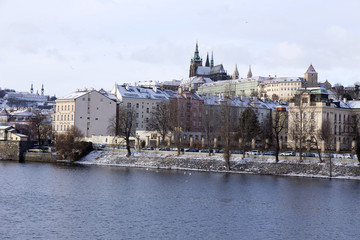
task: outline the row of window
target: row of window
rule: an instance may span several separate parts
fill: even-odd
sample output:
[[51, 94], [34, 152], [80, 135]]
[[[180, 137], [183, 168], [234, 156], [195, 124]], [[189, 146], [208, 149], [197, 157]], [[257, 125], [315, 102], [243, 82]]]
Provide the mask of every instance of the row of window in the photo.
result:
[[70, 130], [71, 126], [72, 125], [56, 125], [56, 131], [65, 131]]
[[[74, 105], [61, 105], [61, 111], [70, 111], [70, 107], [71, 107], [71, 111], [74, 111]], [[59, 113], [60, 109], [60, 105], [57, 106], [57, 110]]]
[[68, 114], [70, 115], [56, 115], [56, 120], [59, 121], [70, 121], [70, 118], [72, 122], [74, 119], [72, 118], [74, 118], [73, 114]]

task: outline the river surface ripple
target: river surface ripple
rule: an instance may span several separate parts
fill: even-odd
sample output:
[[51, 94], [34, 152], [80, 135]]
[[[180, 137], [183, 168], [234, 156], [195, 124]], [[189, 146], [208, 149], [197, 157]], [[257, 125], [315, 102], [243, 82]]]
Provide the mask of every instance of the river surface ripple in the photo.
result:
[[360, 239], [360, 181], [352, 180], [335, 180], [292, 177], [285, 177], [231, 174], [167, 170], [152, 170], [103, 166], [66, 165], [31, 163], [21, 164], [13, 162], [0, 162], [0, 239]]

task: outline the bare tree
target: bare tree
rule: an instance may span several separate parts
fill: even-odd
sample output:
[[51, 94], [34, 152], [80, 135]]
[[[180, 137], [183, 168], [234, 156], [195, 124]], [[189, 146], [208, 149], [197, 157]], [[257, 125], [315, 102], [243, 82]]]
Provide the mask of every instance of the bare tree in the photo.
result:
[[45, 124], [41, 126], [40, 131], [40, 136], [43, 141], [44, 146], [45, 145], [49, 144], [52, 139], [53, 141], [53, 135], [52, 126], [48, 124]]
[[236, 130], [236, 113], [235, 109], [231, 106], [231, 99], [225, 98], [222, 102], [222, 103], [220, 111], [220, 125], [219, 132], [221, 136], [221, 141], [222, 139], [224, 153], [223, 153], [226, 166], [226, 168], [228, 171], [231, 169], [230, 165], [230, 161], [233, 141], [234, 137], [234, 133]]
[[274, 137], [275, 143], [275, 156], [276, 162], [279, 162], [279, 158], [280, 146], [280, 137], [282, 133], [286, 130], [287, 126], [287, 118], [288, 120], [287, 112], [283, 111], [278, 111], [276, 109], [273, 115], [272, 128], [272, 132]]
[[243, 157], [245, 157], [245, 153], [247, 145], [251, 142], [253, 138], [254, 138], [258, 135], [260, 127], [259, 124], [257, 116], [253, 109], [251, 107], [247, 107], [242, 113], [239, 119], [238, 130], [238, 136], [242, 139], [242, 143]]
[[[331, 148], [332, 141], [334, 137], [331, 130], [331, 123], [329, 119], [325, 119], [322, 121], [321, 128], [314, 131], [312, 131], [311, 140], [312, 142], [315, 146], [317, 150], [319, 157], [319, 161], [322, 162], [323, 162], [321, 155], [321, 147], [319, 143], [324, 144], [324, 150], [325, 152]], [[330, 158], [331, 160], [331, 156], [330, 154]]]
[[342, 99], [345, 92], [344, 87], [342, 84], [338, 83], [336, 83], [333, 87], [334, 91], [335, 89], [336, 99]]
[[357, 156], [359, 163], [360, 161], [360, 133], [359, 135], [360, 129], [360, 117], [359, 115], [354, 113], [354, 114], [351, 115], [350, 124], [352, 129], [353, 137], [355, 141], [355, 152]]
[[169, 121], [171, 116], [170, 106], [171, 108], [171, 106], [169, 102], [164, 102], [159, 104], [156, 108], [156, 110], [152, 112], [151, 116], [147, 125], [149, 129], [157, 132], [161, 135], [162, 141], [164, 143], [165, 143], [165, 139], [168, 134], [172, 129], [171, 122]]
[[177, 155], [180, 155], [182, 144], [182, 133], [183, 129], [182, 128], [182, 124], [180, 114], [180, 106], [179, 99], [177, 98], [171, 101], [169, 107], [170, 105], [170, 114], [169, 118], [170, 128], [173, 133], [174, 141], [174, 143], [177, 148]]
[[262, 142], [262, 150], [267, 152], [272, 145], [273, 136], [272, 131], [272, 115], [270, 114], [268, 114], [263, 120], [260, 124], [260, 126], [259, 135]]
[[30, 126], [35, 135], [39, 145], [40, 145], [41, 139], [41, 128], [46, 124], [47, 116], [43, 114], [42, 114], [40, 110], [32, 110], [32, 111], [34, 115], [31, 117], [30, 122]]
[[135, 120], [135, 114], [136, 112], [134, 107], [126, 107], [123, 105], [119, 105], [117, 115], [115, 116], [111, 119], [110, 120], [108, 128], [108, 132], [116, 136], [122, 137], [124, 140], [126, 145], [127, 153], [127, 157], [131, 156], [131, 152], [130, 139], [131, 137], [135, 137], [135, 126], [134, 128]]
[[206, 145], [209, 151], [209, 157], [211, 154], [213, 144], [212, 143], [212, 139], [214, 139], [215, 133], [218, 125], [215, 120], [216, 119], [215, 116], [216, 112], [213, 105], [205, 105], [203, 115], [202, 122], [203, 120], [202, 127], [203, 125], [203, 130], [205, 137]]
[[85, 154], [90, 150], [91, 150], [91, 145], [90, 143], [82, 142], [81, 139], [83, 136], [80, 130], [75, 127], [72, 127], [72, 128], [68, 130], [64, 133], [57, 134], [55, 137], [55, 143], [54, 145], [57, 152], [63, 159], [69, 159], [73, 161], [78, 159]]
[[314, 134], [315, 128], [315, 114], [314, 110], [311, 106], [310, 101], [310, 94], [300, 95], [295, 101], [294, 106], [290, 108], [289, 117], [289, 122], [290, 126], [289, 133], [290, 137], [293, 141], [293, 145], [295, 149], [297, 148], [299, 152], [299, 161], [302, 162], [303, 152], [304, 147], [305, 148], [306, 144], [311, 144], [311, 139]]

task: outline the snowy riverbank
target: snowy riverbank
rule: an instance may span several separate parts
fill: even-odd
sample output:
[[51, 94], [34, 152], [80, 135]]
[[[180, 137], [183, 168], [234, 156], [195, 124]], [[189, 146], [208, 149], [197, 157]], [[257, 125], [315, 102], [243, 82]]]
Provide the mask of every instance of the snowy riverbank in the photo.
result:
[[[205, 154], [182, 154], [178, 157], [175, 152], [157, 152], [151, 151], [138, 153], [138, 152], [133, 153], [131, 157], [127, 158], [124, 151], [98, 150], [92, 152], [76, 163], [85, 164], [105, 165], [125, 167], [157, 168], [166, 169], [175, 169], [201, 171], [226, 172], [225, 162], [221, 154], [209, 156]], [[275, 159], [271, 156], [263, 156], [243, 159], [241, 155], [233, 155], [231, 159], [231, 173], [242, 173], [259, 174], [289, 176], [319, 177], [325, 178], [329, 177], [330, 171], [330, 165], [328, 160], [324, 163], [319, 163], [318, 158], [306, 159], [301, 163], [295, 158], [280, 159], [280, 163], [275, 163]], [[355, 179], [360, 180], [360, 167], [356, 160], [333, 159], [332, 164], [332, 177], [337, 178]]]

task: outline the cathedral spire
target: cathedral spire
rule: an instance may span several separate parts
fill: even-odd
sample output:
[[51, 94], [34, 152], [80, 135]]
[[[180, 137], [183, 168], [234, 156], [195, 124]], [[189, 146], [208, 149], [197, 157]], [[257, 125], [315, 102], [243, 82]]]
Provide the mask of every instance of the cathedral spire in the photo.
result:
[[207, 53], [206, 61], [205, 66], [208, 67], [210, 66], [209, 59], [209, 54]]
[[41, 93], [42, 97], [44, 94], [44, 85], [42, 84]]
[[33, 94], [33, 84], [31, 84], [31, 86], [30, 93]]
[[249, 65], [249, 70], [248, 71], [247, 78], [251, 78], [252, 76], [251, 65]]
[[202, 61], [202, 59], [200, 57], [198, 47], [198, 42], [196, 42], [196, 46], [194, 54], [194, 56], [193, 60], [196, 61]]
[[236, 63], [234, 72], [232, 78], [233, 79], [239, 79], [239, 74], [237, 66], [237, 65]]
[[212, 51], [211, 58], [210, 67], [214, 67], [213, 53]]

